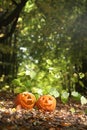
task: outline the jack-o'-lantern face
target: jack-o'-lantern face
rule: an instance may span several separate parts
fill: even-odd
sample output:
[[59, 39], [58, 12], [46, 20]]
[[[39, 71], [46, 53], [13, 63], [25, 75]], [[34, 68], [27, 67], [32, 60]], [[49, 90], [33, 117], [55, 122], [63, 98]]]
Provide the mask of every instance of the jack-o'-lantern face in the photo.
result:
[[42, 96], [37, 100], [36, 105], [38, 108], [46, 111], [51, 111], [55, 110], [56, 104], [56, 100], [53, 96], [49, 95], [44, 95]]
[[23, 93], [18, 94], [15, 100], [15, 104], [17, 105], [21, 105], [22, 108], [27, 109], [32, 109], [35, 104], [36, 100], [35, 96], [31, 93], [27, 92], [23, 92]]

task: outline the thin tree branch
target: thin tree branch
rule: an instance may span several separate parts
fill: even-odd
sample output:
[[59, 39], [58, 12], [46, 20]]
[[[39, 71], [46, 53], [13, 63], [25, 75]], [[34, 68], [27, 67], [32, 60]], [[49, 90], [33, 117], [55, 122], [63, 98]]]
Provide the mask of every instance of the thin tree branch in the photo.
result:
[[11, 0], [13, 4], [17, 6], [18, 4], [16, 1], [12, 0]]
[[[21, 0], [21, 4], [20, 2], [13, 11], [8, 15], [4, 15], [4, 18], [1, 18], [0, 21], [0, 28], [5, 27], [6, 29], [8, 25], [11, 24], [13, 25], [10, 25], [11, 27], [10, 31], [5, 35], [2, 37], [0, 37], [0, 42], [1, 42], [5, 39], [6, 39], [11, 36], [14, 31], [15, 30], [18, 19], [19, 15], [20, 15], [21, 11], [25, 5], [28, 0]], [[15, 0], [11, 0], [13, 1]]]
[[2, 20], [0, 20], [0, 29], [2, 26], [6, 26], [11, 23], [14, 19], [16, 17], [19, 15], [22, 9], [25, 5], [28, 0], [21, 0], [21, 4], [20, 2], [16, 7], [12, 12], [12, 13], [7, 16], [7, 17]]
[[8, 38], [8, 37], [12, 36], [13, 33], [16, 27], [17, 22], [18, 18], [19, 17], [15, 18], [15, 19], [10, 30], [7, 34], [0, 38], [0, 42], [3, 42], [3, 40]]

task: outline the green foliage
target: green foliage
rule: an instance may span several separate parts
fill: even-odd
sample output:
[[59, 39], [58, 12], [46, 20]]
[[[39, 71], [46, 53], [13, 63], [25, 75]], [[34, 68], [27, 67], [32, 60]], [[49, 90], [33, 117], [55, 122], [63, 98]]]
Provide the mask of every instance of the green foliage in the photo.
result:
[[86, 98], [83, 96], [81, 96], [81, 103], [82, 105], [87, 104], [87, 98]]
[[75, 113], [75, 108], [71, 107], [70, 110], [70, 111], [72, 114]]
[[81, 95], [81, 94], [75, 91], [72, 91], [71, 96], [72, 94], [72, 96], [75, 100], [80, 101]]
[[[83, 0], [75, 0], [75, 2], [70, 1], [58, 0], [45, 0], [47, 1], [41, 0], [28, 0], [17, 21], [16, 30], [12, 38], [12, 43], [6, 42], [6, 46], [0, 45], [0, 60], [2, 60], [2, 53], [6, 55], [4, 56], [5, 60], [4, 63], [0, 62], [1, 65], [2, 63], [2, 68], [4, 68], [5, 62], [7, 59], [11, 59], [8, 63], [14, 67], [8, 70], [13, 72], [15, 72], [17, 68], [18, 74], [17, 72], [17, 77], [13, 75], [13, 79], [11, 83], [11, 86], [13, 86], [15, 92], [30, 91], [38, 96], [41, 95], [46, 94], [50, 94], [56, 97], [60, 97], [63, 103], [67, 102], [70, 95], [70, 93], [72, 97], [77, 100], [81, 100], [82, 105], [83, 104], [82, 99], [86, 102], [83, 98], [83, 96], [81, 99], [81, 94], [76, 91], [76, 84], [78, 83], [81, 88], [85, 88], [85, 86], [83, 80], [85, 78], [85, 74], [86, 73], [82, 72], [83, 66], [83, 59], [87, 59], [87, 23], [86, 9], [87, 1]], [[10, 0], [8, 2], [5, 0], [4, 2], [0, 2], [0, 10], [4, 10], [4, 6], [2, 9], [2, 5], [5, 5], [6, 8], [9, 8], [12, 4], [11, 12], [13, 7], [15, 7]], [[6, 57], [10, 52], [10, 58]], [[14, 64], [14, 59], [13, 61], [14, 57], [16, 59]], [[21, 3], [19, 1], [19, 0], [17, 2]], [[11, 46], [9, 45], [7, 44], [11, 44]], [[15, 66], [13, 65], [16, 64]]]
[[65, 103], [67, 102], [69, 97], [69, 93], [67, 91], [63, 90], [61, 93], [61, 100], [64, 104]]
[[83, 96], [79, 93], [75, 91], [72, 92], [72, 97], [76, 100], [81, 102], [81, 105], [83, 105], [87, 104], [87, 100], [86, 97]]
[[[49, 63], [51, 63], [50, 65], [52, 66], [54, 65], [52, 65], [53, 63], [51, 62], [47, 62], [46, 61], [47, 66], [45, 66], [47, 68], [43, 68], [45, 69], [45, 71], [40, 69], [38, 66], [39, 65], [34, 63], [30, 61], [29, 60], [29, 64], [26, 65], [23, 61], [23, 63], [20, 67], [17, 79], [14, 79], [12, 82], [12, 86], [16, 87], [15, 88], [15, 93], [26, 91], [29, 91], [36, 95], [37, 99], [40, 95], [48, 94], [52, 95], [57, 98], [58, 97], [60, 97], [62, 102], [65, 103], [68, 101], [69, 97], [69, 93], [67, 87], [62, 86], [62, 85], [66, 85], [66, 86], [68, 85], [67, 81], [68, 82], [67, 76], [66, 74], [66, 70], [65, 72], [65, 76], [63, 71], [62, 73], [61, 73], [59, 68], [57, 67], [58, 68], [53, 68], [53, 67], [49, 69], [49, 67], [47, 67], [49, 65]], [[71, 97], [72, 96], [74, 100], [81, 101], [82, 106], [83, 105], [86, 104], [86, 98], [84, 97], [79, 93], [74, 90], [74, 88], [73, 88], [71, 93]], [[75, 79], [77, 76], [75, 73], [74, 75]], [[63, 83], [63, 81], [65, 81], [66, 79], [66, 82]], [[71, 77], [71, 81], [72, 83], [72, 79]], [[47, 70], [49, 71], [46, 71]]]
[[48, 94], [52, 95], [57, 98], [57, 97], [61, 96], [60, 95], [56, 88], [51, 88], [50, 93]]

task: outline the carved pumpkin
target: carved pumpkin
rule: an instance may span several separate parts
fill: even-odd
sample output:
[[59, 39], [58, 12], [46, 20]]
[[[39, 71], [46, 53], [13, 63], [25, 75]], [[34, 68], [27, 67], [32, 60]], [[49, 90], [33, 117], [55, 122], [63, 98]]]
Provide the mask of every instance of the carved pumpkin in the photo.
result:
[[31, 93], [27, 92], [23, 92], [23, 93], [18, 94], [15, 100], [15, 104], [16, 106], [20, 105], [22, 107], [20, 108], [28, 109], [32, 109], [34, 107], [36, 100], [35, 96]]
[[51, 111], [55, 110], [56, 106], [56, 100], [53, 96], [49, 95], [44, 95], [42, 96], [37, 100], [36, 105], [38, 108], [46, 111]]

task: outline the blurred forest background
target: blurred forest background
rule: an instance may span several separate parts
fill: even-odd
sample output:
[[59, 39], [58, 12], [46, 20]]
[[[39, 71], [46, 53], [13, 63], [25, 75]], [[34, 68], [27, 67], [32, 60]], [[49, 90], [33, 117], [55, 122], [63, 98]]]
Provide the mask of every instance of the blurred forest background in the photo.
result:
[[17, 93], [25, 91], [29, 91], [33, 93], [38, 97], [39, 95], [48, 94], [54, 95], [56, 97], [60, 97], [64, 104], [68, 99], [68, 97], [73, 97], [77, 100], [81, 99], [82, 103], [87, 103], [87, 99], [85, 97], [87, 94], [87, 0], [30, 0], [4, 0], [0, 2], [0, 91], [11, 91]]

